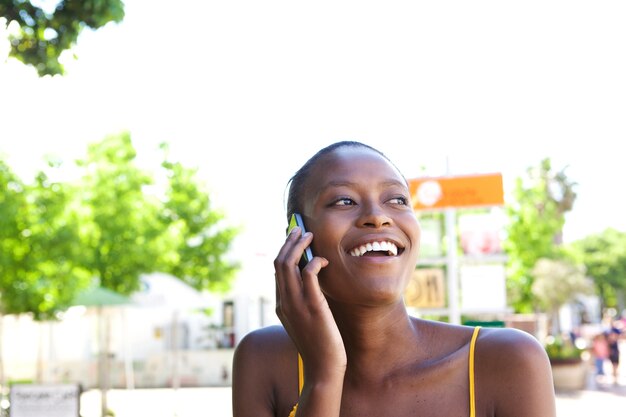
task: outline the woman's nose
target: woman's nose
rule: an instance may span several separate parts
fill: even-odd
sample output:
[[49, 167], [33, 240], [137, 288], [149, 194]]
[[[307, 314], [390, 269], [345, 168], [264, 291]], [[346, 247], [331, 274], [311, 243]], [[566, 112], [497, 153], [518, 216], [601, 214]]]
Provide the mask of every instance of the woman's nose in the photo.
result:
[[376, 204], [364, 204], [362, 207], [362, 211], [361, 215], [360, 224], [365, 227], [370, 227], [377, 228], [385, 226], [390, 225], [392, 220], [387, 214], [384, 209]]

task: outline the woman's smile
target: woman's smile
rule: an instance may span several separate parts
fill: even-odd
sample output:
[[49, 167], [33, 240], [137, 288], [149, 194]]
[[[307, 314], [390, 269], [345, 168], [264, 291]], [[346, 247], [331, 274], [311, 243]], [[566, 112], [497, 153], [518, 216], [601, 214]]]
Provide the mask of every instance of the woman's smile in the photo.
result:
[[394, 242], [386, 240], [377, 240], [362, 244], [350, 250], [349, 253], [352, 256], [358, 257], [365, 256], [396, 256], [401, 253], [405, 249], [401, 247], [399, 248]]

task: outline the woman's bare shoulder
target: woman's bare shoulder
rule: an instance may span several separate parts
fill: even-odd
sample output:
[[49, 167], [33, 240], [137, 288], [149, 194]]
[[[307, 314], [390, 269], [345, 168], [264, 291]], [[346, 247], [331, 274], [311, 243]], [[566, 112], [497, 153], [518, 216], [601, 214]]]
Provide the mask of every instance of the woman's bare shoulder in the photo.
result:
[[269, 344], [273, 346], [282, 345], [286, 343], [291, 343], [291, 340], [282, 325], [273, 325], [254, 330], [246, 334], [241, 340], [238, 345], [238, 347], [251, 345], [256, 346], [265, 346]]
[[285, 330], [282, 326], [277, 325], [275, 326], [270, 326], [258, 329], [246, 334], [238, 344], [235, 350], [235, 361], [242, 360], [246, 360], [263, 361], [256, 366], [269, 362], [272, 363], [278, 360], [286, 357], [292, 360], [297, 355], [295, 347]]
[[497, 329], [493, 328], [486, 328], [481, 330], [475, 349], [476, 391], [480, 398], [482, 405], [495, 412], [495, 415], [542, 415], [549, 416], [554, 414], [554, 391], [550, 364], [545, 349], [534, 336], [521, 330], [510, 328]]
[[297, 352], [291, 340], [282, 326], [272, 326], [252, 331], [243, 337], [236, 347], [233, 360], [233, 410], [235, 416], [272, 416], [282, 412], [286, 416], [297, 400], [298, 375], [297, 370]]
[[518, 361], [522, 364], [528, 361], [534, 362], [538, 360], [547, 360], [547, 356], [544, 348], [535, 337], [524, 331], [512, 328], [485, 328], [480, 331], [479, 339], [476, 345], [481, 347], [477, 349], [476, 355], [481, 357], [490, 358], [489, 362], [496, 364], [501, 361], [505, 361], [511, 368]]

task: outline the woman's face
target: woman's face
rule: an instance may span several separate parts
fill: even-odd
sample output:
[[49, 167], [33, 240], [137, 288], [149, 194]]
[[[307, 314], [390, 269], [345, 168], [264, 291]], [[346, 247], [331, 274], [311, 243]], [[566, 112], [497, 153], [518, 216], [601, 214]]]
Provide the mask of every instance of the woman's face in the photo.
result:
[[406, 182], [396, 168], [380, 155], [369, 149], [357, 147], [342, 147], [323, 157], [313, 170], [305, 185], [303, 207], [304, 222], [314, 235], [312, 243], [313, 254], [325, 257], [330, 262], [319, 274], [321, 286], [327, 297], [336, 301], [359, 303], [367, 305], [396, 302], [402, 296], [408, 281], [416, 266], [419, 248], [420, 228], [410, 203], [410, 197]]

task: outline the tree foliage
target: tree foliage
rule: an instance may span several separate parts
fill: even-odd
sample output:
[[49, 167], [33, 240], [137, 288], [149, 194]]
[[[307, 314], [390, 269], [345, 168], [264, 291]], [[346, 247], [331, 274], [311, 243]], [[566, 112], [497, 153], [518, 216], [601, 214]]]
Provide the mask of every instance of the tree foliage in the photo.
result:
[[589, 275], [594, 281], [604, 307], [617, 307], [624, 308], [623, 294], [626, 290], [626, 233], [610, 228], [600, 233], [591, 235], [572, 243], [575, 258], [586, 266]]
[[14, 288], [14, 277], [19, 269], [19, 262], [22, 257], [20, 248], [22, 247], [21, 240], [21, 224], [20, 219], [23, 208], [26, 204], [24, 185], [20, 179], [16, 176], [7, 164], [0, 160], [0, 280], [0, 285], [2, 289], [0, 293], [0, 302], [1, 312], [5, 313], [8, 309], [5, 305], [10, 298], [7, 292]]
[[197, 169], [188, 168], [177, 162], [166, 160], [161, 164], [167, 173], [168, 185], [161, 218], [174, 245], [172, 259], [165, 259], [164, 271], [178, 277], [195, 288], [207, 288], [220, 291], [227, 289], [238, 264], [226, 260], [222, 254], [226, 253], [237, 232], [235, 228], [225, 228], [220, 225], [224, 219], [224, 214], [212, 208], [208, 193], [197, 179]]
[[504, 245], [508, 258], [508, 276], [507, 283], [510, 301], [517, 312], [530, 312], [534, 309], [532, 292], [533, 278], [531, 271], [537, 261], [541, 258], [555, 258], [560, 256], [560, 246], [562, 239], [562, 231], [565, 220], [564, 214], [572, 209], [576, 196], [574, 189], [576, 184], [569, 179], [565, 173], [565, 169], [554, 172], [550, 159], [544, 159], [539, 164], [528, 169], [525, 177], [517, 178], [514, 191], [513, 203], [507, 205], [506, 210], [509, 221], [507, 227], [507, 238]]
[[150, 175], [138, 168], [135, 163], [136, 153], [128, 133], [108, 136], [100, 142], [89, 146], [87, 159], [79, 162], [85, 173], [81, 182], [82, 205], [85, 209], [88, 228], [83, 240], [86, 251], [83, 261], [101, 285], [122, 294], [127, 295], [139, 289], [139, 275], [143, 272], [151, 272], [155, 270], [159, 258], [162, 228], [159, 218], [159, 210], [157, 198], [144, 194], [145, 188], [154, 182]]
[[87, 155], [78, 165], [83, 174], [78, 181], [69, 183], [54, 181], [42, 171], [31, 185], [24, 184], [1, 159], [0, 162], [0, 314], [32, 313], [36, 319], [53, 318], [57, 312], [68, 307], [78, 292], [94, 282], [127, 296], [140, 288], [140, 274], [156, 271], [170, 272], [200, 290], [224, 291], [228, 289], [238, 265], [226, 258], [237, 229], [223, 225], [226, 217], [211, 206], [208, 192], [193, 170], [173, 161], [165, 161], [159, 169], [167, 181], [158, 185], [155, 175], [139, 168], [136, 160], [137, 154], [128, 133], [109, 136], [89, 146]]
[[121, 22], [124, 17], [124, 5], [122, 0], [61, 0], [53, 3], [55, 7], [50, 7], [51, 2], [42, 1], [14, 0], [0, 0], [0, 18], [5, 18], [7, 27], [14, 25], [18, 26], [17, 30], [10, 32], [9, 39], [11, 45], [10, 54], [25, 64], [34, 66], [40, 76], [47, 75], [63, 74], [64, 70], [59, 58], [62, 52], [71, 48], [76, 42], [81, 31], [86, 28], [97, 29], [111, 22]]
[[70, 203], [75, 195], [71, 186], [50, 180], [44, 172], [39, 172], [33, 185], [26, 185], [11, 172], [3, 162], [0, 166], [0, 186], [4, 190], [0, 210], [2, 225], [0, 235], [2, 250], [0, 261], [0, 309], [3, 314], [13, 314], [32, 313], [36, 319], [52, 318], [59, 311], [69, 306], [76, 291], [88, 284], [88, 274], [80, 261], [81, 256], [79, 235], [80, 221], [77, 211]]
[[578, 294], [593, 294], [594, 290], [593, 282], [586, 277], [585, 272], [585, 267], [564, 259], [560, 259], [556, 260], [544, 258], [540, 258], [535, 264], [531, 272], [533, 279], [532, 290], [532, 294], [538, 305], [545, 311], [552, 313], [552, 321], [553, 325], [552, 334], [556, 335], [560, 334], [559, 309], [567, 303], [573, 301]]

